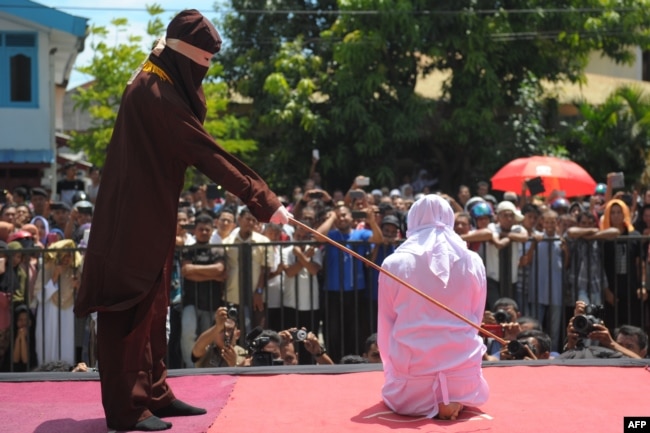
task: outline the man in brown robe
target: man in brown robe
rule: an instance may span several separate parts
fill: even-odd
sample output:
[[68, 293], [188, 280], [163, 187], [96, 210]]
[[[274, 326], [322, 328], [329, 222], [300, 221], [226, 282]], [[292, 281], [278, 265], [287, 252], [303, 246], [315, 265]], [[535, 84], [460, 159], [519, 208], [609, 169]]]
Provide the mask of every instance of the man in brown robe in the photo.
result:
[[178, 200], [183, 186], [185, 169], [192, 164], [227, 190], [240, 197], [259, 220], [286, 222], [289, 214], [259, 175], [220, 147], [203, 127], [206, 111], [202, 82], [207, 72], [212, 56], [220, 50], [221, 38], [213, 25], [196, 10], [187, 10], [178, 14], [169, 24], [167, 33], [129, 82], [124, 92], [107, 156], [101, 188], [98, 194], [80, 290], [75, 305], [75, 314], [82, 316], [98, 311], [98, 356], [103, 402], [108, 427], [112, 429], [150, 431], [172, 428], [162, 417], [204, 414], [205, 410], [188, 405], [177, 399], [166, 382], [166, 367], [163, 360], [166, 354], [165, 324], [169, 293], [170, 271], [174, 249]]

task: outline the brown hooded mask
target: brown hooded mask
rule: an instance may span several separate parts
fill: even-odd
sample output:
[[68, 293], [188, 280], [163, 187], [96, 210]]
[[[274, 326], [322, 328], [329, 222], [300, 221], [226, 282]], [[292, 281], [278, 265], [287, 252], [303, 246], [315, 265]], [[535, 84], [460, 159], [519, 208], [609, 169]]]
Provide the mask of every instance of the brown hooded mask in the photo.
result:
[[[209, 68], [198, 64], [182, 54], [173, 50], [168, 46], [158, 56], [150, 55], [150, 60], [164, 70], [169, 76], [175, 86], [187, 101], [191, 109], [201, 122], [205, 121], [206, 109], [206, 104], [202, 86], [202, 82]], [[196, 10], [190, 9], [181, 12], [175, 16], [168, 26], [166, 34], [166, 39], [178, 39], [193, 46], [214, 54], [220, 51], [222, 41], [218, 32], [209, 20]]]

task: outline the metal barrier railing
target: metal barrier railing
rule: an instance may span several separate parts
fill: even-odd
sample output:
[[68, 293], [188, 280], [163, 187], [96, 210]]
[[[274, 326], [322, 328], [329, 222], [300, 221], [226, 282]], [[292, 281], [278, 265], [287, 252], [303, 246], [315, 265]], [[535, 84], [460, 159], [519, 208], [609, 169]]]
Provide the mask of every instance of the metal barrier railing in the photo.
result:
[[[336, 249], [317, 242], [275, 242], [262, 244], [190, 246], [177, 249], [172, 280], [172, 292], [178, 289], [183, 296], [171, 300], [168, 367], [179, 368], [188, 364], [187, 346], [204, 330], [210, 326], [217, 306], [234, 304], [238, 310], [242, 346], [247, 332], [256, 326], [278, 330], [304, 327], [320, 336], [335, 363], [346, 355], [363, 353], [365, 339], [376, 331], [377, 299], [377, 272]], [[648, 329], [648, 303], [636, 298], [646, 274], [648, 237], [623, 236], [610, 241], [544, 239], [537, 243], [513, 244], [495, 255], [487, 244], [479, 251], [488, 271], [488, 309], [495, 297], [509, 297], [517, 301], [521, 313], [539, 319], [552, 338], [554, 350], [559, 350], [563, 344], [568, 320], [572, 316], [576, 299], [603, 306], [601, 313], [605, 325], [612, 329], [625, 323]], [[0, 371], [28, 371], [42, 363], [62, 360], [72, 364], [81, 361], [95, 365], [95, 324], [93, 318], [73, 318], [69, 286], [78, 281], [81, 268], [68, 268], [54, 275], [55, 264], [43, 258], [50, 250], [5, 250], [5, 271], [0, 280]], [[210, 281], [197, 284], [182, 276], [181, 268], [184, 261], [208, 264], [212, 260], [224, 260], [228, 277], [221, 281]], [[296, 272], [294, 248], [310, 248], [311, 260], [320, 265], [316, 273], [303, 268]], [[255, 311], [253, 298], [259, 282], [263, 282], [264, 312]], [[348, 244], [370, 258], [372, 246], [362, 241]], [[196, 321], [196, 328], [183, 333], [183, 317], [186, 322]], [[531, 262], [523, 265], [519, 259], [534, 248]], [[605, 302], [608, 295], [618, 300], [615, 305]], [[53, 276], [57, 278], [58, 288], [48, 284]], [[85, 252], [81, 250], [59, 250], [63, 253]]]

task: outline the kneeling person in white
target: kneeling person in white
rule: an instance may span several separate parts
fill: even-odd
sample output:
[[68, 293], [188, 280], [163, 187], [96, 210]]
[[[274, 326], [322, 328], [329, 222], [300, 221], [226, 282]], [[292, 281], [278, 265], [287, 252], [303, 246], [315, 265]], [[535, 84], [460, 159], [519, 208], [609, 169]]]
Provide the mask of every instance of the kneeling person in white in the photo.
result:
[[[392, 278], [380, 272], [379, 283], [378, 344], [381, 351], [385, 378], [382, 394], [385, 405], [398, 414], [456, 419], [464, 405], [476, 406], [486, 402], [490, 391], [481, 371], [482, 356], [486, 349], [476, 329], [439, 307], [429, 302]], [[426, 195], [414, 203], [408, 213], [407, 239], [394, 253], [386, 258], [381, 267], [480, 326], [486, 299], [486, 281], [485, 268], [479, 256], [470, 250], [453, 229], [454, 223], [453, 210], [445, 199], [436, 195]]]

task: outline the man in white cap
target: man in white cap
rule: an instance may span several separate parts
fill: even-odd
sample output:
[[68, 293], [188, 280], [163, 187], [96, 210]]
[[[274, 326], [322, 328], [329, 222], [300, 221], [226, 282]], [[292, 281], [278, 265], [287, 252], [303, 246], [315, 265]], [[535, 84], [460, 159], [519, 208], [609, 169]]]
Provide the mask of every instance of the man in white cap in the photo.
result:
[[[456, 420], [465, 405], [477, 406], [484, 403], [489, 395], [489, 388], [482, 375], [481, 364], [485, 346], [476, 328], [435, 305], [424, 301], [420, 296], [393, 278], [381, 273], [379, 277], [378, 344], [381, 349], [385, 381], [382, 391], [383, 400], [390, 409], [402, 415], [435, 417]], [[415, 202], [409, 210], [407, 239], [395, 252], [384, 260], [382, 268], [457, 312], [479, 327], [482, 320], [486, 297], [485, 267], [477, 254], [467, 249], [466, 245], [454, 231], [454, 213], [447, 201], [436, 195], [427, 195]]]
[[514, 297], [514, 286], [518, 279], [518, 272], [519, 260], [522, 254], [522, 244], [528, 240], [528, 231], [520, 224], [524, 217], [512, 202], [504, 200], [499, 203], [496, 208], [496, 221], [487, 226], [496, 234], [493, 240], [486, 244], [485, 257], [485, 263], [488, 281], [487, 310], [498, 299], [505, 296]]

